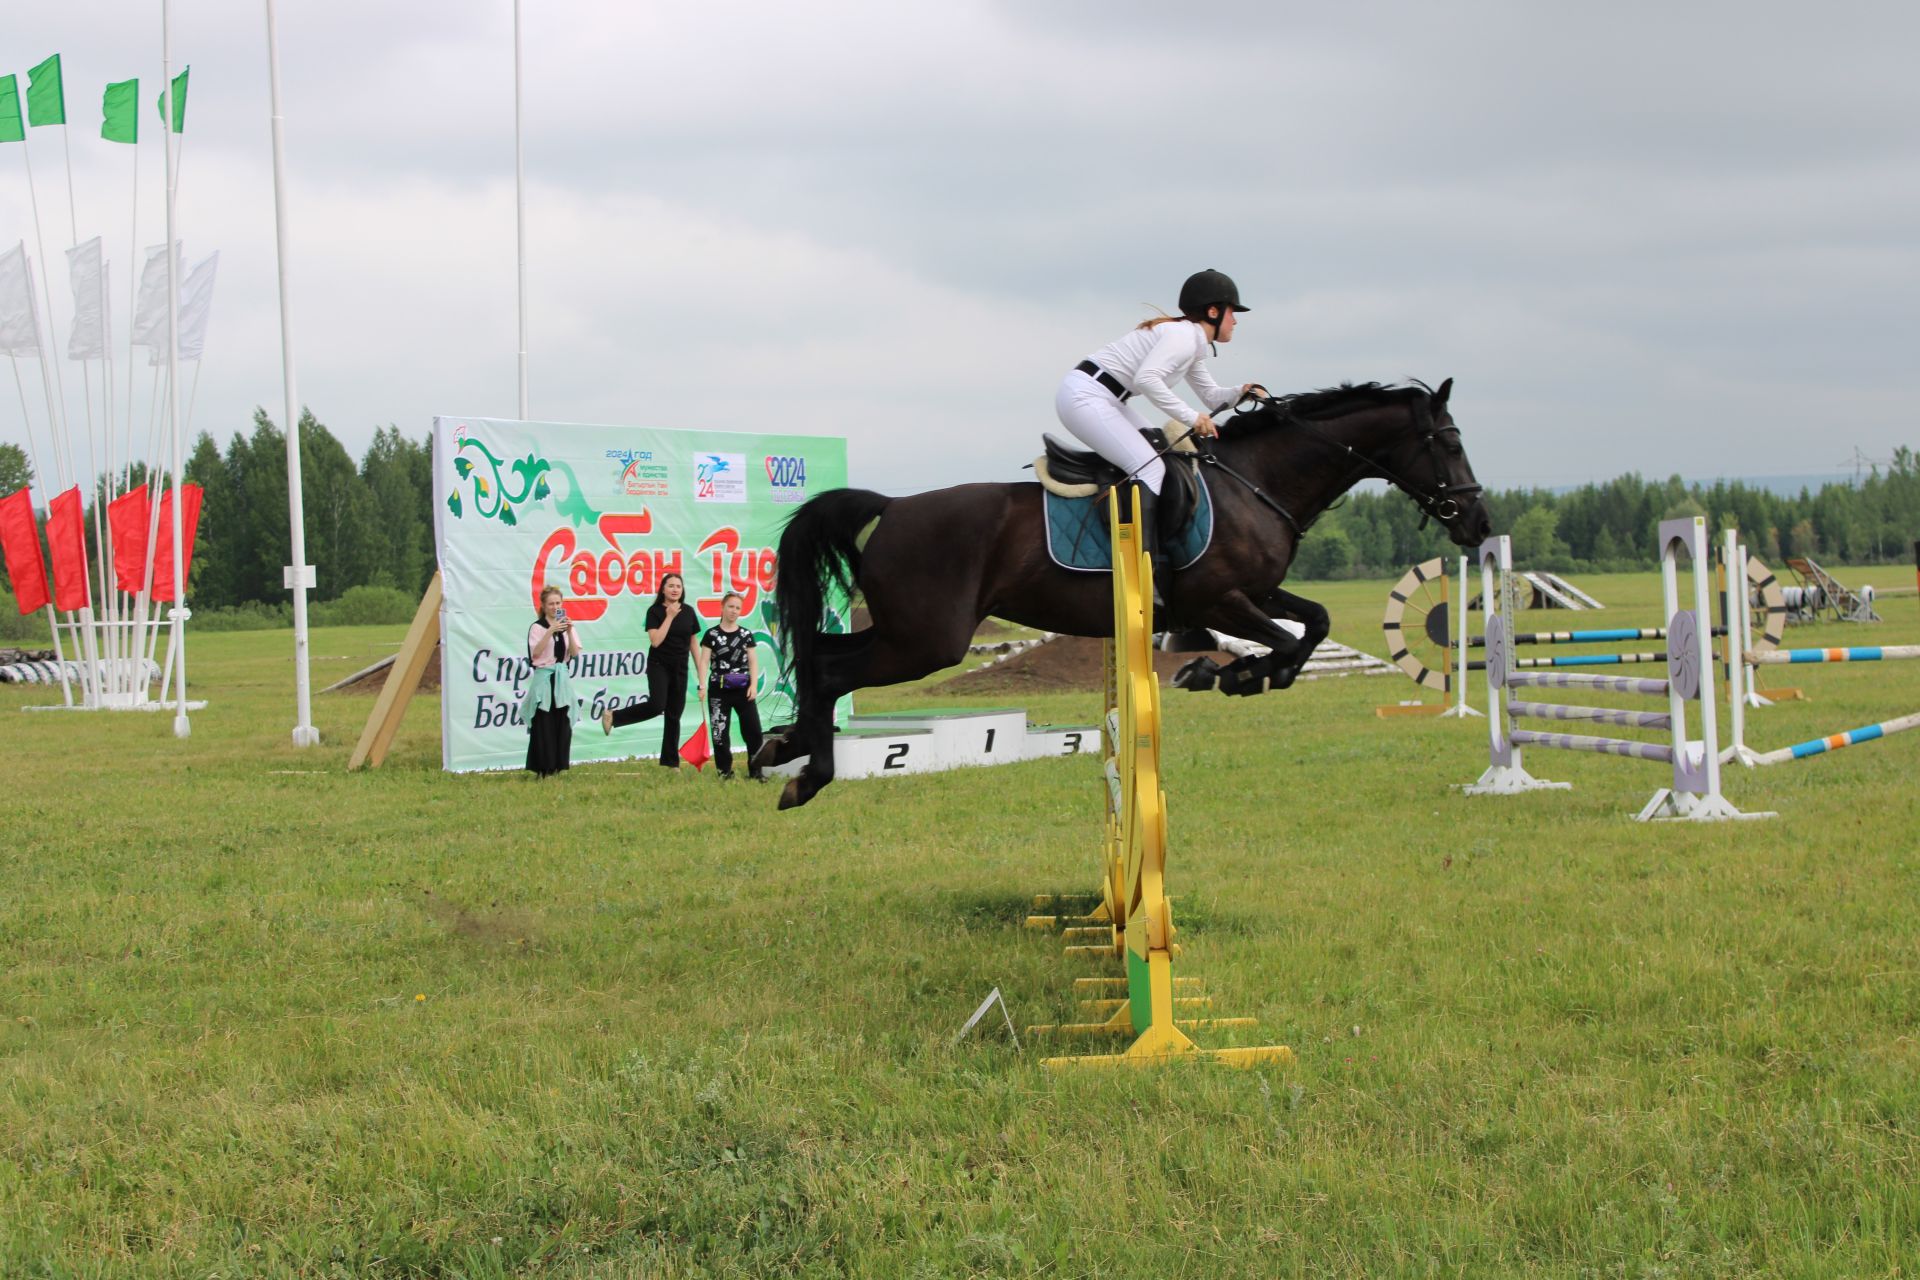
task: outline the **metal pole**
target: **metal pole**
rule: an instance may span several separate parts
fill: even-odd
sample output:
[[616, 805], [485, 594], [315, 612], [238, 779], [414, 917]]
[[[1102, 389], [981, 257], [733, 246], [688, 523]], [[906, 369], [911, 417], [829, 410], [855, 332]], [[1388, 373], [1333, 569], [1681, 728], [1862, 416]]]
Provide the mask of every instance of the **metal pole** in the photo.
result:
[[[1469, 704], [1468, 685], [1470, 671], [1469, 594], [1468, 559], [1464, 554], [1459, 559], [1459, 596], [1457, 610], [1457, 640], [1459, 659], [1452, 666], [1452, 677], [1456, 684], [1456, 700], [1454, 706], [1441, 714], [1446, 718], [1474, 718], [1483, 714]], [[1450, 645], [1456, 642], [1449, 640]]]
[[291, 738], [298, 747], [318, 746], [320, 734], [312, 723], [307, 593], [313, 582], [313, 571], [305, 558], [303, 494], [300, 458], [299, 411], [290, 300], [287, 202], [285, 195], [284, 124], [280, 87], [275, 0], [265, 0], [269, 72], [279, 288], [292, 565], [285, 567], [285, 584], [292, 589], [296, 687], [296, 723]]
[[522, 136], [521, 1], [514, 0], [514, 119], [517, 215], [516, 220], [518, 277], [518, 417], [523, 421], [529, 418], [527, 371], [526, 257], [524, 170]]
[[178, 286], [179, 256], [175, 227], [176, 207], [174, 134], [173, 121], [177, 105], [172, 100], [170, 25], [170, 0], [162, 0], [163, 82], [166, 108], [162, 121], [162, 139], [166, 160], [165, 218], [166, 222], [168, 411], [173, 475], [172, 543], [174, 601], [170, 616], [172, 628], [169, 660], [178, 662], [174, 732], [177, 738], [189, 737], [191, 730], [187, 712], [184, 629], [187, 613], [184, 598], [186, 588], [183, 537], [183, 448], [181, 439], [178, 385]]

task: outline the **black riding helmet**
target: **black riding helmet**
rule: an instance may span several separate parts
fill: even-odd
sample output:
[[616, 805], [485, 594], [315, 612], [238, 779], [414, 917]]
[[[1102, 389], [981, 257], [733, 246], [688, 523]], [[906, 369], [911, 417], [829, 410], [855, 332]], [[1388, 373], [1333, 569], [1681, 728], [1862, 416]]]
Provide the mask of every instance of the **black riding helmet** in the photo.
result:
[[1207, 310], [1212, 306], [1221, 307], [1223, 317], [1227, 308], [1235, 312], [1246, 312], [1251, 309], [1240, 302], [1237, 286], [1228, 275], [1213, 269], [1207, 269], [1191, 275], [1182, 286], [1179, 296], [1179, 308], [1183, 317], [1198, 321], [1208, 321]]
[[[1227, 311], [1246, 312], [1251, 309], [1240, 303], [1237, 287], [1230, 277], [1214, 269], [1206, 269], [1190, 276], [1183, 285], [1179, 297], [1179, 307], [1184, 318], [1201, 323], [1218, 323], [1223, 320]], [[1221, 307], [1221, 317], [1211, 320], [1207, 314], [1208, 308]], [[1212, 350], [1217, 356], [1217, 345]]]

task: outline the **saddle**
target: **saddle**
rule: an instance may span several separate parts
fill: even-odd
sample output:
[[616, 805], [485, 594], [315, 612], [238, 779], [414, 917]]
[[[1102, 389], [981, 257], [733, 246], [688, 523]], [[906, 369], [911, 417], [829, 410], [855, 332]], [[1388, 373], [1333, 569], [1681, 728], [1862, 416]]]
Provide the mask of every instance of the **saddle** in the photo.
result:
[[[1062, 498], [1089, 498], [1101, 494], [1124, 478], [1125, 472], [1095, 452], [1068, 446], [1050, 433], [1042, 433], [1045, 452], [1030, 465], [1043, 489]], [[1168, 451], [1168, 435], [1164, 428], [1146, 428], [1140, 434], [1157, 453], [1163, 453], [1168, 479], [1161, 492], [1161, 533], [1163, 538], [1186, 529], [1195, 514], [1198, 498], [1197, 462], [1199, 454], [1191, 435], [1182, 436]]]

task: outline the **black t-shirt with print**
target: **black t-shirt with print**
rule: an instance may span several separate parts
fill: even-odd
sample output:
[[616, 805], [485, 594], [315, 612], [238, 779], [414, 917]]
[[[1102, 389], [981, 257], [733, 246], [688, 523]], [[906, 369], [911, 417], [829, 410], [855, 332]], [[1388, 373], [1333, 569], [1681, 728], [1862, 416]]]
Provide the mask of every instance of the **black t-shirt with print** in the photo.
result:
[[711, 666], [710, 681], [716, 688], [724, 675], [733, 672], [750, 672], [749, 654], [755, 647], [754, 634], [743, 625], [729, 632], [717, 625], [705, 633], [700, 643], [709, 650]]
[[[690, 606], [684, 602], [661, 641], [650, 649], [650, 661], [657, 660], [684, 665], [690, 651], [693, 636], [698, 632], [698, 623]], [[649, 608], [645, 616], [644, 624], [649, 631], [659, 627], [666, 616], [666, 605], [657, 600]]]

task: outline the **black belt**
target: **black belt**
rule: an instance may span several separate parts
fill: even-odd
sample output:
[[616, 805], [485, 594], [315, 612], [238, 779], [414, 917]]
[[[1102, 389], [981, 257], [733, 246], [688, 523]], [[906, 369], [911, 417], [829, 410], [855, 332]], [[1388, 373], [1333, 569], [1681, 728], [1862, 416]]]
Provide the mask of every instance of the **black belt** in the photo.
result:
[[1075, 366], [1076, 371], [1087, 374], [1117, 397], [1123, 403], [1131, 397], [1132, 393], [1125, 388], [1122, 383], [1091, 360], [1083, 360]]

